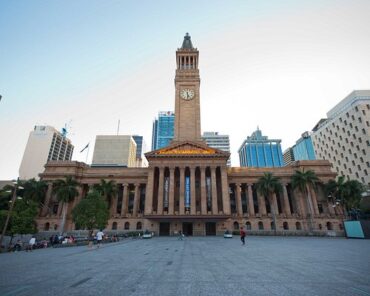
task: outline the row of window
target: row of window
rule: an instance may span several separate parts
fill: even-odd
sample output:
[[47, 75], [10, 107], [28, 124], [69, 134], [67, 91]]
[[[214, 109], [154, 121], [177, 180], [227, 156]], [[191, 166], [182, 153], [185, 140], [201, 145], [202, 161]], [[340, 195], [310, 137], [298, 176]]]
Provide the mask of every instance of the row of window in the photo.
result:
[[[300, 222], [296, 222], [295, 225], [295, 229], [293, 230], [302, 230], [302, 227]], [[240, 228], [240, 226], [238, 222], [236, 220], [233, 224], [234, 230], [239, 230]], [[259, 221], [258, 224], [258, 230], [265, 230], [264, 227], [264, 225], [262, 221]], [[327, 222], [326, 225], [326, 229], [329, 230], [333, 230], [333, 226], [331, 222]], [[253, 230], [251, 224], [248, 220], [245, 225], [246, 229], [249, 230]], [[289, 230], [289, 226], [288, 222], [284, 221], [283, 224], [283, 229], [285, 230]], [[271, 222], [270, 225], [270, 229], [265, 229], [268, 230], [275, 230], [275, 226], [274, 222]], [[323, 229], [322, 224], [319, 224], [319, 229], [321, 230]], [[340, 229], [342, 230], [342, 224], [339, 224]]]

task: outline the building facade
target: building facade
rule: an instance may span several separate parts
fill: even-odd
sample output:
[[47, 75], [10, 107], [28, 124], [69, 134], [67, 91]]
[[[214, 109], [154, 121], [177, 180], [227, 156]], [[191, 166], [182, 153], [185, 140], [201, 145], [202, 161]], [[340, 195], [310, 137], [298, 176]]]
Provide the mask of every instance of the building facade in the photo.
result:
[[[214, 148], [230, 153], [230, 144], [229, 135], [222, 135], [217, 132], [203, 132], [202, 138], [206, 143], [209, 147]], [[231, 162], [230, 157], [227, 162], [227, 166], [231, 166]]]
[[44, 171], [44, 165], [49, 161], [67, 161], [72, 159], [72, 156], [74, 147], [69, 139], [66, 138], [65, 135], [58, 131], [54, 127], [48, 126], [35, 126], [33, 131], [30, 132], [28, 140], [22, 160], [19, 170], [19, 178], [22, 180], [27, 180], [32, 178], [39, 179], [39, 174]]
[[162, 148], [170, 144], [174, 136], [174, 128], [175, 116], [174, 112], [170, 111], [162, 111], [158, 113], [158, 118], [155, 119], [153, 123], [152, 136], [152, 150], [154, 150]]
[[137, 146], [132, 136], [128, 135], [98, 135], [96, 137], [93, 156], [92, 162], [92, 166], [113, 166], [132, 167], [136, 167], [136, 156]]
[[329, 161], [338, 175], [344, 176], [348, 179], [354, 179], [366, 185], [370, 185], [370, 90], [360, 90], [354, 91], [350, 94], [327, 113], [327, 119], [320, 121], [313, 130], [312, 139], [316, 156], [320, 159], [324, 159]]
[[310, 132], [306, 132], [302, 134], [301, 138], [297, 140], [295, 145], [292, 147], [295, 161], [296, 160], [315, 160], [316, 158], [311, 136], [309, 133]]
[[294, 156], [293, 149], [290, 147], [286, 149], [283, 154], [283, 158], [284, 164], [285, 166], [290, 165], [293, 161], [294, 163]]
[[[270, 168], [274, 175], [280, 177], [283, 184], [283, 192], [274, 194], [271, 205], [266, 197], [259, 194], [256, 189], [257, 180], [267, 171], [263, 168], [227, 167], [229, 153], [209, 146], [202, 140], [200, 132], [200, 108], [199, 89], [198, 50], [193, 47], [188, 33], [181, 48], [176, 51], [175, 103], [176, 109], [175, 118], [175, 136], [170, 145], [145, 154], [149, 164], [149, 168], [97, 167], [89, 166], [80, 162], [48, 163], [42, 177], [49, 184], [44, 208], [37, 222], [40, 230], [58, 229], [61, 219], [62, 205], [58, 204], [53, 192], [53, 180], [67, 175], [72, 176], [82, 185], [79, 189], [79, 195], [70, 205], [66, 223], [67, 231], [75, 228], [69, 212], [84, 198], [91, 187], [102, 179], [113, 180], [118, 184], [118, 193], [111, 207], [111, 214], [106, 230], [119, 231], [149, 230], [159, 235], [173, 235], [181, 231], [187, 235], [221, 235], [227, 230], [237, 230], [243, 225], [249, 233], [281, 233], [285, 232], [305, 234], [309, 231], [324, 234], [329, 230], [334, 231], [339, 235], [343, 234], [341, 220], [343, 213], [340, 207], [333, 208], [323, 193], [321, 185], [310, 192], [310, 199], [291, 187], [291, 177], [296, 170], [309, 169], [314, 170], [321, 181], [325, 182], [335, 177], [327, 161], [315, 161], [297, 162], [288, 167]], [[272, 208], [277, 214], [275, 227], [272, 223]], [[56, 210], [52, 213], [47, 211], [54, 204]]]
[[147, 161], [144, 154], [146, 151], [146, 147], [145, 142], [143, 136], [135, 135], [132, 136], [136, 144], [136, 167], [147, 167], [148, 165]]
[[247, 137], [247, 138], [242, 144], [238, 151], [239, 155], [240, 162], [240, 166], [245, 167], [280, 167], [284, 165], [283, 161], [283, 157], [281, 147], [281, 140], [275, 139], [270, 139], [269, 140], [267, 136], [263, 136], [261, 130], [257, 129], [252, 135]]

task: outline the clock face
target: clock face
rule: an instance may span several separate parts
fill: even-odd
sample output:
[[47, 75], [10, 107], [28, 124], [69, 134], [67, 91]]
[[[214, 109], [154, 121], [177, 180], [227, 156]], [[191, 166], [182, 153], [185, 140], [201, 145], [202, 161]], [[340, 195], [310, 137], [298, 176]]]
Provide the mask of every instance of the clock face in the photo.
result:
[[190, 89], [182, 89], [180, 93], [181, 98], [183, 98], [185, 100], [191, 100], [194, 96], [194, 90]]

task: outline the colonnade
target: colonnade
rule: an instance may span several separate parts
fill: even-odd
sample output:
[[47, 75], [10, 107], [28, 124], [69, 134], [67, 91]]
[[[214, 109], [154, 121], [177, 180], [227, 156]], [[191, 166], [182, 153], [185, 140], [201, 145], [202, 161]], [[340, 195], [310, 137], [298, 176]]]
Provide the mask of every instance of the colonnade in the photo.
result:
[[148, 178], [145, 213], [160, 215], [164, 214], [173, 215], [205, 215], [210, 214], [214, 215], [230, 213], [230, 206], [228, 192], [227, 174], [226, 169], [218, 166], [177, 166], [175, 167], [154, 167], [150, 170]]
[[[114, 216], [119, 215], [123, 217], [130, 215], [137, 218], [140, 213], [140, 190], [141, 186], [145, 186], [141, 183], [124, 183], [120, 184], [117, 184], [118, 190], [122, 191], [117, 193], [111, 200], [110, 210], [110, 216]], [[50, 181], [46, 193], [45, 202], [41, 210], [41, 216], [46, 216], [53, 213], [50, 212], [52, 211], [51, 207], [53, 203], [53, 185]], [[87, 193], [95, 184], [83, 184], [77, 188], [78, 194], [75, 198], [71, 203], [69, 210], [72, 210], [84, 197]], [[61, 202], [58, 202], [58, 209], [56, 215], [61, 216], [63, 207]], [[134, 192], [133, 196], [133, 203], [129, 204], [130, 197], [132, 198], [130, 194], [130, 189]], [[118, 197], [122, 196], [122, 198]]]

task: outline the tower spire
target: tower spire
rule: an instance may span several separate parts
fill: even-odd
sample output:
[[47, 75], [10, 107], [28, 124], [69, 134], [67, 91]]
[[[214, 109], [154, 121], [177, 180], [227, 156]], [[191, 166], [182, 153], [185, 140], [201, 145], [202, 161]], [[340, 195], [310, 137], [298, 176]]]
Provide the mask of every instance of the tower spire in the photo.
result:
[[186, 33], [186, 36], [185, 34], [181, 49], [194, 49], [193, 44], [192, 46], [191, 38], [189, 34], [190, 33]]

